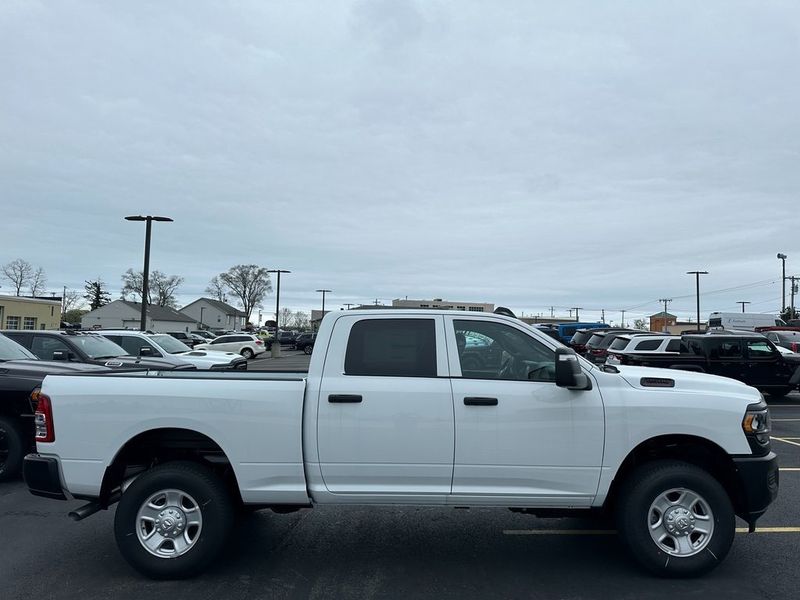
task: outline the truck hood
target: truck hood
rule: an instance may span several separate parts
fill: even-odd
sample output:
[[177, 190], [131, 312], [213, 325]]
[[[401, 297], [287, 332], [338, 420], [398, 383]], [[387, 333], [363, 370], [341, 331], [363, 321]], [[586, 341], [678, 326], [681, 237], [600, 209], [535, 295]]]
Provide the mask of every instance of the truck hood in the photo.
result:
[[626, 366], [617, 366], [621, 376], [630, 386], [639, 389], [658, 389], [658, 386], [648, 385], [642, 385], [642, 380], [647, 378], [670, 379], [675, 382], [673, 389], [683, 391], [706, 392], [712, 395], [724, 393], [748, 393], [747, 390], [751, 390], [756, 395], [760, 394], [755, 389], [737, 380], [715, 375], [675, 369], [663, 369], [648, 367]]

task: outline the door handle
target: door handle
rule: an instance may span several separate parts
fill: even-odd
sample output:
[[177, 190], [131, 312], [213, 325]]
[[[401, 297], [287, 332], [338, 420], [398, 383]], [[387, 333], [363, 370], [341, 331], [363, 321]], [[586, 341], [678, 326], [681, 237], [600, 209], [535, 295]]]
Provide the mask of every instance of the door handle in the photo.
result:
[[328, 396], [329, 403], [362, 403], [362, 395], [346, 394], [333, 394]]
[[471, 406], [494, 406], [498, 405], [498, 399], [489, 397], [464, 397], [464, 405]]

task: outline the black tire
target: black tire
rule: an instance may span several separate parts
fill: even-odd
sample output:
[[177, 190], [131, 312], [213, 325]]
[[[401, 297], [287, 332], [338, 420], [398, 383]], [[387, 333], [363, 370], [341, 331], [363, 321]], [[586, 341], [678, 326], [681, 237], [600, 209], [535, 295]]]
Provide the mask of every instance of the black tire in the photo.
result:
[[784, 397], [795, 389], [792, 387], [786, 387], [784, 388], [776, 388], [767, 390], [767, 394], [774, 398], [780, 398]]
[[9, 480], [18, 476], [21, 469], [25, 451], [25, 437], [21, 430], [21, 423], [15, 420], [5, 417], [0, 416], [0, 481]]
[[[190, 577], [203, 571], [221, 552], [234, 525], [234, 504], [223, 482], [208, 469], [196, 463], [179, 461], [166, 463], [137, 477], [123, 495], [117, 507], [114, 526], [116, 542], [121, 553], [131, 566], [144, 575], [154, 579], [177, 579]], [[169, 558], [156, 556], [145, 548], [138, 535], [137, 514], [147, 501], [161, 490], [176, 490], [191, 497], [196, 503], [202, 522], [193, 544], [184, 554]], [[190, 531], [187, 526], [185, 533]]]
[[303, 350], [306, 355], [311, 355], [313, 351], [313, 346], [309, 345], [306, 345]]
[[247, 348], [243, 348], [241, 352], [241, 354], [245, 359], [249, 360], [253, 358], [254, 357], [254, 353], [251, 349]]
[[[722, 485], [709, 473], [694, 465], [678, 461], [663, 460], [645, 464], [635, 470], [621, 486], [616, 505], [616, 517], [618, 530], [621, 538], [635, 559], [650, 572], [663, 577], [694, 577], [708, 572], [721, 563], [730, 550], [735, 535], [735, 515], [730, 499]], [[651, 506], [659, 496], [677, 488], [690, 490], [700, 496], [710, 509], [709, 522], [713, 523], [713, 529], [708, 540], [695, 555], [678, 556], [664, 550], [655, 542], [650, 533]], [[668, 538], [666, 543], [675, 543]]]

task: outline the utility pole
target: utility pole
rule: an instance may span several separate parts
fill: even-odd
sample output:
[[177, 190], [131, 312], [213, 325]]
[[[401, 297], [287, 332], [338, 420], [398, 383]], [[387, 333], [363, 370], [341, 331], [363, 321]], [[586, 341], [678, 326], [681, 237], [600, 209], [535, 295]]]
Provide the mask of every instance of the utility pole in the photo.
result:
[[343, 307], [344, 305], [346, 308], [346, 310], [350, 310], [350, 307], [356, 305], [353, 303], [343, 303]]
[[672, 299], [664, 298], [658, 300], [664, 303], [664, 315], [663, 322], [662, 331], [667, 332], [668, 330], [667, 326], [668, 304], [673, 301]]
[[379, 306], [379, 299], [376, 298], [373, 303], [375, 306]]
[[706, 271], [690, 271], [685, 274], [694, 274], [696, 277], [696, 291], [697, 313], [697, 332], [701, 331], [700, 318], [700, 289], [699, 285], [700, 281], [700, 275], [707, 274], [709, 273]]
[[785, 263], [788, 256], [782, 253], [777, 253], [777, 258], [782, 261], [782, 302], [781, 313], [785, 312], [786, 306], [786, 288], [785, 290], [786, 276]]
[[579, 322], [579, 310], [583, 309], [581, 308], [583, 307], [573, 307], [574, 308], [571, 310], [575, 310], [575, 322]]
[[795, 307], [795, 295], [797, 292], [797, 285], [794, 281], [799, 278], [795, 276], [790, 276], [791, 282], [791, 318], [794, 319], [796, 318]]
[[603, 309], [601, 309], [601, 321], [604, 322], [605, 322], [605, 310]]
[[550, 308], [550, 314], [551, 318], [554, 318], [554, 308], [552, 305]]
[[738, 301], [735, 303], [741, 304], [742, 308], [742, 313], [745, 313], [745, 306], [746, 304], [750, 304], [752, 302], [746, 301]]
[[622, 328], [625, 328], [625, 321], [624, 319], [626, 310], [621, 310], [622, 315], [621, 320], [621, 324]]

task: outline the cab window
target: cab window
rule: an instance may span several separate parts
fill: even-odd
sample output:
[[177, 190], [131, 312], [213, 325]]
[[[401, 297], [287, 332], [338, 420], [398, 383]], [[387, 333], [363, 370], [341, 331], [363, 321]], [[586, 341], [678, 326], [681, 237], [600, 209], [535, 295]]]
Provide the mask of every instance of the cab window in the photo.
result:
[[[455, 320], [453, 324], [461, 370], [463, 378], [514, 380], [523, 381], [555, 381], [555, 351], [522, 331], [506, 324], [488, 321], [470, 320]], [[488, 343], [482, 346], [469, 345], [468, 340], [476, 338], [485, 339]]]
[[434, 319], [365, 319], [357, 322], [351, 327], [345, 357], [345, 375], [358, 376], [437, 377], [435, 323]]

